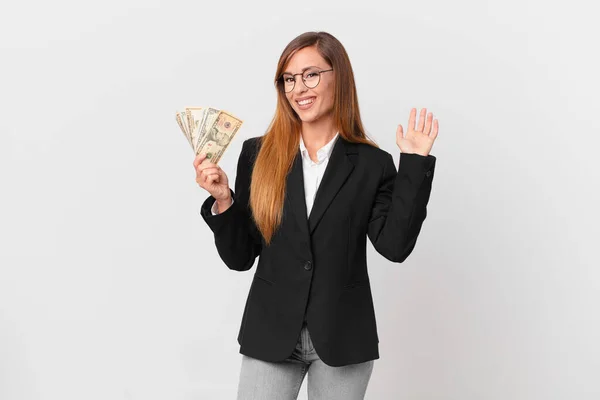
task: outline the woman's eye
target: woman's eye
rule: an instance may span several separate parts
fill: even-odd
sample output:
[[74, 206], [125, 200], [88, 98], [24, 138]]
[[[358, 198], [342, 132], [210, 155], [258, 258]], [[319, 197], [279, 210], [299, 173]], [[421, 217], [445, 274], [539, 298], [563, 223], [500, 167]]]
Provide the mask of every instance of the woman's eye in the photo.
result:
[[310, 72], [306, 74], [306, 79], [309, 79], [314, 77], [318, 74], [315, 72]]
[[285, 83], [290, 83], [294, 81], [294, 79], [290, 77], [285, 77], [284, 80]]

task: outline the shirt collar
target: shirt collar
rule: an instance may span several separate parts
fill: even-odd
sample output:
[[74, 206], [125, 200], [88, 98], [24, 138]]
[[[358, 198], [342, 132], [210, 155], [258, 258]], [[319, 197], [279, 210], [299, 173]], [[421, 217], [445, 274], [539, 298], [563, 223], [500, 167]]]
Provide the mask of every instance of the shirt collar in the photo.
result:
[[[331, 154], [334, 145], [339, 135], [338, 131], [335, 136], [326, 144], [317, 151], [317, 157], [318, 161], [317, 162], [318, 164], [322, 163], [326, 159], [328, 159]], [[301, 134], [300, 137], [300, 142], [299, 147], [303, 158], [313, 161], [309, 157], [307, 148], [306, 148]]]

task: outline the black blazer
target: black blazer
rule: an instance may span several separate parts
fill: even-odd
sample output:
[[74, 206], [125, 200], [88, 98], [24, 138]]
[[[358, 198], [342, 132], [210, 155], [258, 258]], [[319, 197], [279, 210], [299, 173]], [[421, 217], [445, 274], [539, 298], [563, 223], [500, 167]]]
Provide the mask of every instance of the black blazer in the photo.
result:
[[274, 235], [271, 244], [267, 246], [252, 220], [249, 207], [250, 178], [260, 143], [260, 136], [244, 140], [238, 163], [233, 205], [224, 212], [213, 216], [210, 209], [215, 199], [210, 195], [201, 206], [201, 214], [213, 233], [218, 253], [228, 268], [238, 271], [250, 270], [258, 256], [259, 260], [248, 295], [238, 335], [241, 354], [272, 362], [284, 360], [294, 351], [304, 319], [307, 322], [315, 350], [323, 362], [331, 366], [341, 366], [379, 358], [377, 329], [366, 258], [366, 237], [370, 239], [375, 249], [388, 260], [401, 263], [412, 253], [427, 213], [426, 208], [430, 195], [436, 157], [401, 152], [397, 173], [391, 154], [370, 145], [352, 143], [339, 136], [333, 149], [309, 217], [306, 209], [301, 155], [299, 149], [288, 177], [282, 224]]

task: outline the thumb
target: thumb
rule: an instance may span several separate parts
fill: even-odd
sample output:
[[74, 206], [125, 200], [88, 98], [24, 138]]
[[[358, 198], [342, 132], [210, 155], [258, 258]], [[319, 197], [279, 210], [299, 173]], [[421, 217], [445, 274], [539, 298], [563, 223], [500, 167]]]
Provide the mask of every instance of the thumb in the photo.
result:
[[399, 140], [403, 139], [403, 128], [401, 124], [399, 124], [397, 129], [396, 136], [397, 141], [401, 141]]

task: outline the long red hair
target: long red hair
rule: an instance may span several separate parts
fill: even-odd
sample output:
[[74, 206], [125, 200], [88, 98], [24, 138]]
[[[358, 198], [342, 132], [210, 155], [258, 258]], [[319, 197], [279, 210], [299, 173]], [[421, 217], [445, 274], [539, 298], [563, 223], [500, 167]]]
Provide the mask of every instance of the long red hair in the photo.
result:
[[275, 114], [266, 132], [261, 138], [261, 146], [255, 162], [251, 180], [250, 195], [250, 206], [254, 220], [266, 243], [270, 244], [272, 238], [282, 219], [287, 177], [299, 148], [301, 129], [301, 121], [287, 100], [280, 77], [291, 57], [299, 50], [306, 47], [314, 46], [319, 53], [332, 67], [335, 75], [333, 116], [335, 125], [341, 137], [349, 141], [368, 144], [378, 147], [365, 133], [360, 116], [355, 82], [352, 67], [348, 56], [342, 44], [331, 34], [324, 32], [306, 32], [293, 39], [286, 47], [280, 57], [275, 76], [275, 82], [277, 90], [277, 104]]

